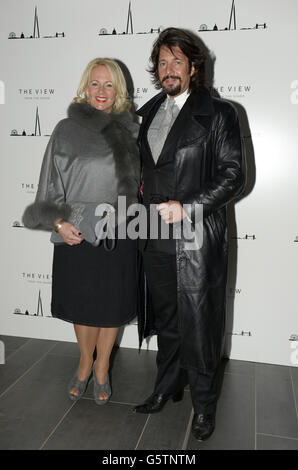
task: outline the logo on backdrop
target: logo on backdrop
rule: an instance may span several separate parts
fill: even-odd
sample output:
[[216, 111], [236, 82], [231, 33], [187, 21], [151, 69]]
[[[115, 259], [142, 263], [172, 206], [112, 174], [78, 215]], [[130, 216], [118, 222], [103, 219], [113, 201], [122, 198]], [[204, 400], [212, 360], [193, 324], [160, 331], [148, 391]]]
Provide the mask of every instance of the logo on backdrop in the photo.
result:
[[22, 39], [39, 39], [46, 38], [44, 39], [60, 38], [64, 38], [66, 33], [62, 32], [55, 32], [54, 34], [50, 35], [42, 36], [40, 35], [39, 22], [37, 10], [37, 7], [35, 7], [34, 16], [34, 20], [33, 33], [28, 35], [27, 35], [23, 32], [21, 32], [19, 37], [15, 32], [10, 32], [8, 38], [9, 39], [13, 40]]
[[52, 275], [47, 273], [33, 273], [23, 272], [21, 275], [22, 279], [30, 283], [34, 283], [51, 284], [52, 280]]
[[48, 100], [53, 97], [55, 93], [55, 89], [53, 88], [28, 88], [24, 89], [19, 87], [18, 91], [19, 95], [25, 99], [26, 100]]
[[218, 92], [219, 95], [223, 98], [245, 98], [249, 93], [253, 91], [251, 85], [247, 84], [228, 84], [230, 85], [225, 85], [213, 86], [211, 91], [214, 95], [214, 90]]
[[12, 227], [15, 228], [25, 228], [24, 225], [20, 224], [22, 223], [20, 222], [16, 220], [16, 221], [13, 222]]
[[242, 332], [237, 332], [227, 333], [233, 336], [251, 337], [253, 336], [251, 332], [252, 331], [240, 331]]
[[292, 105], [293, 104], [298, 104], [298, 80], [294, 80], [291, 84], [291, 88], [294, 90], [291, 94], [291, 97], [290, 97]]
[[235, 295], [240, 295], [242, 290], [241, 288], [229, 288], [228, 295], [229, 298], [234, 298], [237, 296]]
[[136, 32], [135, 31], [133, 23], [133, 13], [132, 11], [131, 0], [128, 5], [128, 11], [126, 21], [124, 24], [125, 25], [125, 29], [121, 31], [117, 31], [115, 27], [110, 29], [108, 29], [105, 27], [101, 27], [101, 28], [98, 35], [100, 36], [117, 35], [122, 35], [145, 34], [151, 34], [155, 33], [159, 34], [164, 28], [163, 26], [157, 26], [151, 27], [148, 31]]
[[[135, 90], [134, 97], [134, 101], [139, 100], [146, 99], [147, 95], [149, 89], [146, 87], [137, 87]], [[137, 104], [136, 102], [135, 104]]]
[[233, 240], [238, 239], [238, 240], [255, 241], [256, 239], [256, 235], [252, 234], [245, 234], [245, 235], [237, 237], [238, 236], [231, 236], [232, 241]]
[[22, 192], [22, 193], [31, 194], [36, 194], [38, 187], [38, 185], [34, 183], [20, 183], [19, 187]]
[[198, 31], [201, 32], [210, 31], [214, 32], [219, 31], [224, 31], [247, 30], [266, 30], [268, 26], [266, 23], [255, 23], [254, 25], [250, 25], [239, 27], [237, 23], [236, 5], [236, 1], [232, 0], [231, 5], [229, 12], [229, 14], [227, 10], [227, 17], [228, 23], [224, 27], [216, 21], [213, 26], [210, 27], [206, 24], [201, 24]]
[[45, 315], [44, 312], [41, 290], [39, 289], [36, 301], [36, 311], [30, 311], [27, 309], [16, 308], [13, 313], [14, 315], [18, 315], [30, 317], [49, 318], [53, 318], [52, 315]]
[[24, 130], [26, 129], [21, 130], [13, 129], [10, 134], [11, 136], [16, 137], [37, 137], [44, 136], [48, 137], [52, 134], [42, 134], [41, 122], [38, 107], [37, 105], [35, 115], [35, 121], [34, 119], [32, 124], [33, 124], [31, 129], [35, 129], [34, 130]]

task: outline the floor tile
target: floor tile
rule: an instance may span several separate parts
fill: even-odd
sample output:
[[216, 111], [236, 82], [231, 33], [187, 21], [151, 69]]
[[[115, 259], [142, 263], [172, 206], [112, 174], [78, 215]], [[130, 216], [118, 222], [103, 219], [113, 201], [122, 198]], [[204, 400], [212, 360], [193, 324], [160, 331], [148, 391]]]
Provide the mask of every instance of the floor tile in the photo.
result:
[[0, 366], [0, 398], [3, 393], [23, 374], [45, 354], [51, 350], [56, 343], [55, 341], [42, 340], [36, 339], [31, 339], [18, 348], [15, 352], [8, 357], [5, 364]]
[[150, 415], [149, 419], [137, 449], [140, 450], [181, 450], [183, 445], [185, 436], [191, 413], [192, 407], [190, 392], [184, 392], [183, 401], [174, 403], [171, 399], [168, 401], [163, 410], [159, 413]]
[[4, 355], [5, 363], [9, 357], [13, 354], [21, 347], [31, 339], [28, 338], [7, 336], [4, 336], [0, 335], [0, 339], [4, 344], [5, 352], [4, 350]]
[[290, 373], [290, 367], [270, 364], [260, 363], [256, 363], [255, 366], [255, 374], [256, 378], [264, 378], [266, 379], [271, 377], [275, 377], [279, 379], [289, 380], [291, 378]]
[[67, 411], [73, 406], [73, 402], [69, 399], [66, 392], [68, 379], [73, 369], [72, 357], [60, 356], [57, 361], [57, 356], [47, 355], [25, 375], [5, 394], [0, 399], [0, 448], [9, 450], [12, 449], [38, 449]]
[[274, 436], [263, 435], [257, 434], [257, 450], [298, 450], [298, 438], [297, 440], [288, 438], [285, 438]]
[[298, 381], [298, 366], [296, 367], [291, 367], [290, 369], [292, 378], [294, 379], [292, 380]]
[[[17, 351], [14, 349], [9, 349], [5, 348], [4, 365], [10, 356], [11, 358], [11, 355], [15, 353]], [[0, 364], [0, 368], [1, 366], [2, 365], [4, 364]]]
[[243, 375], [247, 375], [253, 377], [255, 376], [255, 363], [253, 362], [244, 361], [236, 360], [231, 360], [230, 358], [230, 360], [226, 362], [225, 369], [225, 373], [238, 374]]
[[93, 400], [83, 399], [77, 402], [57, 429], [44, 446], [44, 450], [60, 449], [69, 450], [99, 450], [101, 449], [118, 450], [134, 449], [148, 416], [138, 414], [132, 412], [129, 406], [109, 402], [108, 404], [101, 406], [96, 405]]
[[80, 351], [77, 343], [69, 342], [58, 342], [56, 346], [51, 350], [51, 354], [63, 355], [72, 356], [78, 358], [80, 358]]
[[191, 434], [187, 450], [220, 449], [220, 450], [227, 449], [238, 449], [247, 450], [254, 449], [255, 443], [255, 424], [254, 413], [255, 407], [254, 380], [252, 377], [244, 375], [240, 377], [236, 374], [225, 374], [221, 393], [217, 407], [216, 422], [216, 427], [212, 436], [206, 441], [201, 443], [196, 441]]
[[294, 380], [296, 381], [292, 381], [293, 391], [294, 391], [295, 403], [295, 407], [297, 415], [297, 420], [298, 418], [298, 380]]
[[[132, 412], [133, 405], [141, 402], [152, 393], [156, 375], [156, 352], [114, 347], [110, 363], [113, 394], [109, 403], [104, 406], [97, 406], [93, 400], [93, 383], [91, 379], [85, 396], [79, 402], [72, 402], [67, 395], [67, 385], [77, 368], [80, 355], [77, 343], [61, 342], [6, 336], [0, 336], [5, 345], [6, 363], [0, 366], [0, 449], [115, 449], [164, 450], [182, 450], [187, 433], [192, 407], [189, 391], [185, 391], [183, 401], [176, 403], [169, 401], [161, 413], [149, 416]], [[215, 432], [208, 441], [199, 444], [190, 434], [187, 450], [222, 449], [240, 449], [297, 450], [298, 436], [298, 368], [233, 360], [223, 363], [222, 372], [223, 382], [218, 407]]]
[[14, 350], [18, 349], [19, 347], [24, 345], [27, 342], [31, 340], [29, 338], [17, 337], [0, 335], [0, 340], [4, 342], [5, 348], [5, 349]]
[[298, 438], [298, 429], [295, 404], [292, 381], [290, 375], [288, 367], [257, 364], [256, 368], [257, 416], [257, 433], [274, 435], [292, 438]]

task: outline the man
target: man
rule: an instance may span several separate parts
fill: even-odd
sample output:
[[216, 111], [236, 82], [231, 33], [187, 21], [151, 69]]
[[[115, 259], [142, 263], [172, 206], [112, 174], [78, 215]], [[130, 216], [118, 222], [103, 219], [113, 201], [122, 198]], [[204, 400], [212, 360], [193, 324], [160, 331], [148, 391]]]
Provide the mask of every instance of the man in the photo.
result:
[[[197, 440], [207, 439], [214, 431], [217, 396], [216, 374], [220, 362], [224, 335], [225, 313], [225, 294], [227, 274], [227, 244], [226, 205], [241, 192], [244, 185], [244, 168], [238, 119], [234, 107], [224, 100], [212, 98], [204, 85], [204, 72], [205, 58], [195, 38], [186, 31], [175, 28], [168, 28], [161, 33], [154, 44], [151, 56], [152, 67], [150, 71], [156, 84], [162, 90], [137, 112], [142, 118], [139, 140], [142, 161], [143, 197], [145, 206], [155, 203], [162, 221], [170, 226], [170, 239], [149, 239], [143, 248], [143, 260], [151, 306], [158, 343], [157, 364], [157, 376], [153, 394], [142, 404], [135, 407], [135, 411], [141, 413], [159, 412], [171, 397], [174, 401], [181, 399], [184, 386], [189, 383], [194, 412], [192, 432]], [[203, 204], [203, 245], [195, 249], [187, 250], [183, 236], [175, 240], [173, 227], [185, 218], [194, 226], [198, 204]], [[149, 318], [147, 314], [142, 336], [147, 336], [150, 332]]]

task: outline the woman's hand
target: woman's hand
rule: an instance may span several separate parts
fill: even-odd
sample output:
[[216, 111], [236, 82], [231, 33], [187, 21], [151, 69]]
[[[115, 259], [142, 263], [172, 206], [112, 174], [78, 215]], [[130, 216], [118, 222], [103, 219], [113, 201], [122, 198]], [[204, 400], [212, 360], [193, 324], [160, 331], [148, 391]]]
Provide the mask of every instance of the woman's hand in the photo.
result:
[[55, 226], [58, 222], [62, 225], [61, 226], [58, 231], [59, 235], [61, 236], [65, 243], [66, 243], [71, 246], [80, 244], [83, 240], [81, 236], [81, 232], [72, 225], [71, 223], [64, 221], [59, 220], [59, 221], [55, 221]]

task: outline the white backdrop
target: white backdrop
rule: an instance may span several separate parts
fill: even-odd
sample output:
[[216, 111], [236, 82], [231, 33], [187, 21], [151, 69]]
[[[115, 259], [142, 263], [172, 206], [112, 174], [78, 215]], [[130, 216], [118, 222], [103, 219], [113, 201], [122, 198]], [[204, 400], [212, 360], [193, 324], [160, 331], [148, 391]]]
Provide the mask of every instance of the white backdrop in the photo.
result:
[[[65, 117], [67, 107], [74, 95], [82, 73], [89, 60], [101, 56], [119, 58], [130, 71], [134, 86], [134, 100], [136, 107], [141, 106], [156, 93], [146, 70], [151, 49], [159, 28], [174, 26], [186, 28], [196, 32], [209, 50], [214, 62], [214, 87], [221, 96], [233, 102], [239, 110], [247, 154], [248, 170], [248, 187], [245, 198], [229, 209], [230, 227], [230, 271], [227, 293], [228, 300], [227, 349], [231, 358], [287, 365], [298, 365], [297, 275], [298, 255], [297, 179], [298, 169], [298, 95], [297, 30], [298, 2], [294, 0], [166, 0], [131, 0], [83, 0], [0, 0], [0, 60], [1, 216], [1, 277], [0, 334], [70, 341], [75, 341], [72, 325], [52, 318], [50, 311], [52, 249], [48, 233], [28, 231], [21, 226], [21, 217], [24, 209], [35, 197], [42, 158], [49, 136], [58, 120]], [[121, 346], [138, 347], [136, 324], [125, 327]], [[157, 349], [154, 338], [148, 348]]]

